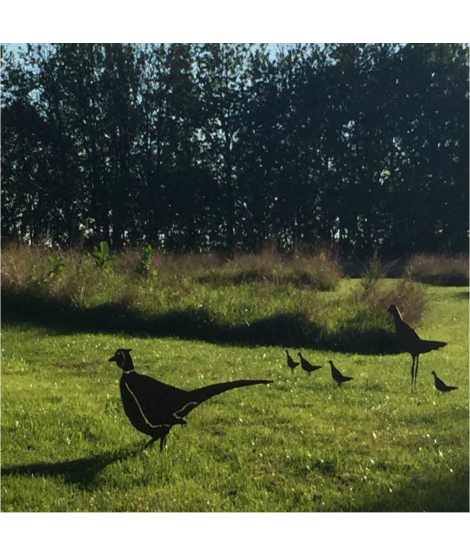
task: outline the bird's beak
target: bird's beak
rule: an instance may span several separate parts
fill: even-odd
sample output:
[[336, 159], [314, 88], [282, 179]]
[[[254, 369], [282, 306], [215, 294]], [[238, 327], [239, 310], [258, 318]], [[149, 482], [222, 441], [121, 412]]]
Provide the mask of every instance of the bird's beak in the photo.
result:
[[116, 356], [112, 356], [112, 357], [108, 359], [108, 362], [115, 362], [116, 360]]

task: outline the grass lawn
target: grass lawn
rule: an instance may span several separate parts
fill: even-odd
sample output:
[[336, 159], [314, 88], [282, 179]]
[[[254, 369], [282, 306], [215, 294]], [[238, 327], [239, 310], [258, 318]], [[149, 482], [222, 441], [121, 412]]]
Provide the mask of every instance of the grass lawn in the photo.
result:
[[[303, 348], [304, 357], [325, 367], [310, 376], [298, 369], [290, 373], [282, 346], [245, 346], [163, 337], [73, 332], [73, 321], [67, 329], [2, 318], [2, 430], [2, 511], [469, 511], [469, 309], [468, 287], [428, 287], [429, 300], [422, 324], [416, 328], [423, 338], [448, 341], [447, 348], [421, 356], [417, 393], [410, 393], [410, 355], [381, 355]], [[187, 427], [174, 426], [163, 454], [157, 447], [141, 450], [148, 438], [134, 430], [124, 414], [119, 393], [120, 369], [106, 360], [120, 347], [132, 348], [136, 370], [182, 388], [195, 388], [214, 382], [248, 378], [272, 379], [274, 383], [227, 392], [207, 402], [189, 415]], [[327, 362], [331, 359], [346, 374], [355, 378], [340, 389], [333, 384]], [[432, 369], [447, 383], [460, 388], [446, 395], [435, 392]], [[342, 289], [321, 294], [340, 304]], [[291, 353], [295, 357], [299, 347], [292, 346]]]

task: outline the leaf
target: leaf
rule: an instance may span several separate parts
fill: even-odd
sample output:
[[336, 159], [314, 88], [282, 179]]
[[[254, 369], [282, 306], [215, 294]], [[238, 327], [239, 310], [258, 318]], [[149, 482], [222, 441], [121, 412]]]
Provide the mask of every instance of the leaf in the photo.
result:
[[101, 253], [104, 258], [107, 258], [109, 255], [109, 247], [107, 242], [105, 241], [101, 241], [103, 242], [100, 242]]

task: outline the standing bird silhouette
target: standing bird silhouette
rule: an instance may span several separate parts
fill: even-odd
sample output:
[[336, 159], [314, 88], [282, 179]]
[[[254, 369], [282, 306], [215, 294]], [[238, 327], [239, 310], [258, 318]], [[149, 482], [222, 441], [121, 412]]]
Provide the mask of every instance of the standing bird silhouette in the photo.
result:
[[407, 352], [412, 356], [411, 379], [412, 388], [416, 387], [417, 378], [419, 363], [419, 358], [420, 354], [424, 354], [429, 352], [446, 346], [447, 342], [439, 341], [422, 340], [413, 328], [403, 321], [401, 314], [396, 305], [391, 305], [387, 311], [393, 316], [394, 320], [397, 345], [399, 351]]
[[333, 380], [337, 383], [338, 387], [341, 387], [342, 383], [352, 380], [353, 380], [353, 378], [348, 376], [344, 376], [334, 365], [332, 361], [330, 360], [329, 362], [331, 367], [332, 375]]
[[440, 379], [437, 375], [435, 371], [430, 372], [434, 375], [435, 387], [439, 391], [444, 393], [452, 391], [458, 389], [458, 387], [454, 386], [449, 386], [445, 384], [443, 380]]
[[296, 367], [301, 363], [299, 362], [295, 362], [290, 355], [287, 349], [285, 350], [287, 357], [287, 363], [288, 367], [291, 369], [292, 373]]
[[299, 356], [302, 369], [307, 372], [310, 377], [310, 373], [321, 368], [323, 366], [319, 366], [313, 365], [308, 361], [304, 358], [300, 352], [298, 352], [298, 356]]
[[132, 425], [139, 431], [152, 437], [145, 447], [145, 449], [160, 439], [160, 450], [163, 450], [167, 436], [174, 425], [183, 425], [187, 423], [183, 418], [201, 403], [220, 393], [241, 387], [273, 383], [269, 380], [241, 380], [216, 384], [188, 391], [165, 384], [148, 376], [140, 374], [135, 371], [130, 349], [121, 349], [116, 350], [114, 355], [107, 361], [114, 362], [123, 370], [120, 382], [120, 389], [124, 410]]

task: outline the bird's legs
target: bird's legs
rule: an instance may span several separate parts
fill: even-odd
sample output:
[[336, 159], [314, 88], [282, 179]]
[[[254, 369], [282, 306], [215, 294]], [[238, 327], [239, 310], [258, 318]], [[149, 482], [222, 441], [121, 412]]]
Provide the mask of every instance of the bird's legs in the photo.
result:
[[157, 438], [153, 438], [144, 446], [144, 450], [148, 448], [154, 444], [152, 443], [154, 443], [159, 439]]
[[412, 360], [411, 375], [411, 381], [412, 391], [413, 389], [414, 384], [414, 380], [415, 362], [415, 356], [412, 356]]
[[154, 444], [152, 443], [154, 443], [160, 439], [160, 451], [163, 451], [164, 447], [166, 443], [166, 438], [170, 430], [170, 428], [169, 427], [165, 427], [161, 433], [161, 434], [155, 437], [152, 437], [148, 443], [144, 446], [144, 449], [148, 448]]
[[161, 453], [164, 449], [166, 442], [166, 440], [168, 433], [167, 431], [161, 438], [160, 443], [160, 451]]
[[416, 362], [414, 378], [414, 385], [416, 389], [417, 383], [417, 378], [419, 363], [419, 354], [416, 358]]

